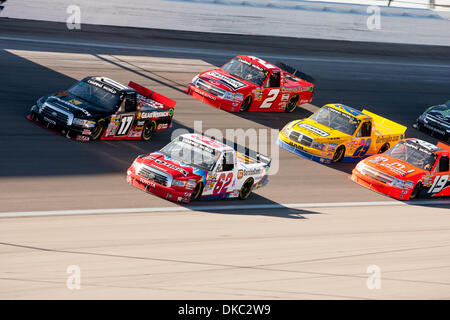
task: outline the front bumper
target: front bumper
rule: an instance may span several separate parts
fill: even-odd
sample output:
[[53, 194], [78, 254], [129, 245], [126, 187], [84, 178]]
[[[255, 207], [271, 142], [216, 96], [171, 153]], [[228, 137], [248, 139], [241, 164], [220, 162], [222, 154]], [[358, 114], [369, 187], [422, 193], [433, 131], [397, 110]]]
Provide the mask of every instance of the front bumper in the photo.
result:
[[327, 156], [319, 154], [322, 152], [325, 153], [325, 152], [310, 147], [306, 147], [292, 141], [281, 132], [277, 140], [276, 144], [282, 148], [293, 153], [301, 156], [305, 158], [326, 164], [332, 164], [332, 157]]
[[77, 127], [68, 126], [57, 121], [53, 119], [49, 119], [43, 116], [32, 108], [31, 112], [26, 118], [38, 125], [51, 131], [59, 134], [68, 138], [84, 142], [89, 141], [91, 133], [89, 129], [85, 129]]
[[182, 190], [176, 190], [173, 188], [164, 186], [153, 181], [147, 179], [141, 176], [137, 175], [131, 167], [127, 170], [127, 183], [128, 183], [144, 191], [174, 202], [189, 203], [192, 191]]
[[242, 101], [232, 101], [218, 97], [197, 87], [190, 83], [186, 92], [188, 94], [201, 101], [205, 103], [213, 106], [217, 108], [232, 112], [239, 112]]
[[410, 190], [399, 189], [399, 188], [393, 186], [387, 185], [359, 172], [358, 170], [354, 169], [352, 171], [351, 180], [363, 186], [372, 190], [383, 194], [399, 200], [409, 200], [412, 189]]

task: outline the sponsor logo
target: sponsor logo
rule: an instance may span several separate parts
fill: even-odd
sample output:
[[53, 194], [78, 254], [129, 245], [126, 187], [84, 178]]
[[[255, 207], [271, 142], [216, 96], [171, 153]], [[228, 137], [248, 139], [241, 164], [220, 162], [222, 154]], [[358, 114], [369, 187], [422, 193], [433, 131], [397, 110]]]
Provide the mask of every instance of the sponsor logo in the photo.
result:
[[103, 83], [96, 81], [92, 79], [90, 79], [86, 81], [88, 82], [88, 83], [95, 86], [105, 90], [113, 94], [117, 94], [117, 90]]
[[56, 121], [50, 119], [44, 116], [43, 119], [49, 123], [55, 125], [56, 125]]
[[244, 175], [244, 170], [240, 169], [239, 171], [238, 169], [237, 179], [241, 179]]
[[399, 140], [399, 136], [380, 136], [378, 137], [377, 138], [376, 143], [382, 143], [398, 141]]
[[283, 94], [281, 98], [281, 101], [288, 101], [290, 94]]
[[142, 178], [140, 178], [139, 181], [144, 184], [151, 187], [155, 188], [156, 186], [156, 184], [155, 183], [151, 181], [147, 181], [146, 179]]
[[235, 90], [248, 86], [246, 84], [233, 78], [229, 77], [217, 72], [213, 71], [211, 72], [209, 72], [208, 75], [212, 76], [219, 79], [223, 82], [231, 87]]
[[160, 159], [156, 158], [152, 156], [147, 156], [143, 158], [146, 159], [154, 161], [155, 163], [163, 165], [169, 168], [177, 171], [181, 173], [185, 176], [186, 176], [190, 173], [189, 172], [181, 168], [167, 162]]
[[89, 137], [88, 136], [78, 135], [77, 135], [76, 139], [77, 141], [81, 141], [86, 142], [84, 141], [89, 141]]
[[313, 132], [322, 137], [330, 136], [328, 135], [330, 134], [320, 129], [306, 123], [302, 123], [297, 125], [299, 127], [301, 127]]
[[172, 115], [173, 113], [173, 109], [168, 110], [170, 111], [165, 111], [157, 112], [159, 111], [151, 112], [141, 112], [138, 114], [138, 118], [143, 119], [154, 118], [167, 117]]

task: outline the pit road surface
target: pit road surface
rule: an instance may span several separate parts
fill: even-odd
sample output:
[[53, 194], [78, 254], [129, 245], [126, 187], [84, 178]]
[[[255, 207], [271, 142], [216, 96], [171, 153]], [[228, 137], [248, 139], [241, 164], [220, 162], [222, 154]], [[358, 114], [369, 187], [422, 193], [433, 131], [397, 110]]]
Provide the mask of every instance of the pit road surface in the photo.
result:
[[[126, 84], [132, 80], [176, 100], [174, 130], [186, 129], [192, 132], [194, 121], [201, 120], [202, 129], [236, 129], [279, 130], [289, 121], [308, 116], [324, 103], [339, 102], [369, 110], [408, 126], [407, 136], [437, 142], [412, 128], [415, 119], [427, 106], [450, 100], [450, 62], [449, 47], [426, 47], [262, 37], [202, 34], [107, 27], [87, 27], [78, 33], [66, 31], [61, 24], [0, 19], [0, 107], [2, 112], [0, 174], [0, 214], [19, 212], [16, 217], [0, 218], [0, 298], [174, 298], [270, 298], [299, 299], [306, 298], [450, 298], [450, 206], [449, 201], [404, 205], [352, 183], [348, 177], [354, 164], [323, 165], [300, 158], [273, 145], [268, 134], [267, 153], [273, 157], [278, 172], [270, 177], [268, 185], [243, 202], [238, 200], [197, 202], [193, 210], [170, 211], [163, 208], [184, 208], [128, 186], [124, 180], [126, 169], [137, 155], [158, 150], [171, 139], [172, 130], [157, 134], [151, 142], [101, 142], [84, 144], [66, 139], [34, 125], [24, 118], [37, 97], [65, 89], [86, 75], [103, 75]], [[183, 90], [195, 74], [226, 62], [236, 54], [253, 54], [270, 61], [282, 60], [317, 78], [315, 100], [292, 114], [260, 113], [231, 114], [206, 105], [184, 94]], [[67, 290], [68, 265], [80, 265], [82, 276], [82, 290]], [[382, 288], [369, 291], [366, 284], [370, 264], [381, 268]], [[92, 214], [57, 216], [50, 211], [95, 209]], [[42, 217], [21, 217], [20, 212], [42, 211]], [[159, 208], [133, 214], [133, 208]], [[294, 208], [279, 208], [292, 203], [299, 204]], [[243, 205], [261, 205], [255, 209], [246, 209]], [[233, 210], [223, 210], [223, 206], [239, 206]], [[341, 202], [358, 203], [334, 207]], [[393, 205], [379, 204], [391, 200]], [[312, 208], [311, 203], [323, 204]]]

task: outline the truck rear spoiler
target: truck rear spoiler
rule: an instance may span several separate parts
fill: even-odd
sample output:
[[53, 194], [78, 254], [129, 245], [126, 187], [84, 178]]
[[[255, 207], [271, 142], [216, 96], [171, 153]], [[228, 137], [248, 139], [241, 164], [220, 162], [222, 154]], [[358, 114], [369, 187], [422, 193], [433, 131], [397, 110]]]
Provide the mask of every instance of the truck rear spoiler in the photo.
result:
[[274, 65], [287, 72], [291, 74], [304, 80], [313, 84], [315, 83], [315, 79], [311, 76], [299, 70], [280, 61], [278, 61], [274, 63]]
[[163, 104], [164, 105], [170, 108], [174, 108], [176, 104], [176, 101], [154, 91], [140, 85], [132, 81], [130, 81], [128, 85], [130, 88], [134, 89], [140, 94], [148, 98]]
[[361, 112], [371, 117], [376, 124], [384, 127], [399, 133], [404, 134], [407, 129], [407, 127], [390, 120], [373, 113], [365, 109]]

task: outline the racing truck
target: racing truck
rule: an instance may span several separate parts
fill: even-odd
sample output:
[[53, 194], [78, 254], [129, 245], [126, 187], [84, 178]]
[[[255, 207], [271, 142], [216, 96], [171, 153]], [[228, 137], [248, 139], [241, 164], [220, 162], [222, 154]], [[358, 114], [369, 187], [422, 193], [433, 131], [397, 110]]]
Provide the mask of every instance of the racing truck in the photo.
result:
[[55, 93], [38, 99], [27, 118], [32, 121], [42, 126], [65, 136], [79, 141], [104, 140], [150, 140], [155, 132], [167, 129], [172, 126], [172, 119], [176, 102], [160, 94], [131, 81], [127, 86], [105, 77], [90, 76], [83, 79], [66, 91]]
[[349, 162], [358, 161], [370, 155], [386, 151], [395, 143], [404, 138], [406, 127], [366, 110], [360, 111], [348, 106], [340, 104], [327, 104], [308, 118], [290, 122], [280, 132], [277, 142], [279, 146], [293, 153], [318, 162], [328, 164], [336, 162]]
[[220, 68], [202, 72], [193, 78], [186, 91], [190, 95], [201, 101], [221, 109], [232, 112], [257, 111], [292, 112], [300, 105], [311, 102], [314, 90], [314, 79], [310, 76], [281, 62], [273, 64], [253, 56], [237, 56]]
[[248, 156], [247, 152], [241, 153], [232, 147], [212, 138], [198, 134], [183, 134], [173, 140], [158, 152], [138, 156], [127, 171], [127, 182], [140, 189], [171, 201], [187, 203], [200, 199], [219, 199], [232, 198], [247, 199], [253, 190], [263, 187], [268, 181], [267, 173], [270, 167], [271, 159], [266, 156], [257, 153], [255, 157]]
[[414, 126], [420, 130], [443, 139], [446, 141], [450, 142], [450, 100], [446, 102], [446, 103], [429, 107], [423, 114], [419, 116]]
[[413, 138], [400, 141], [386, 152], [380, 155], [374, 155], [363, 160], [353, 169], [351, 179], [361, 185], [394, 198], [402, 200], [408, 200], [417, 198], [420, 196], [427, 197], [450, 196], [449, 165], [450, 146], [439, 142], [436, 146], [425, 141]]

